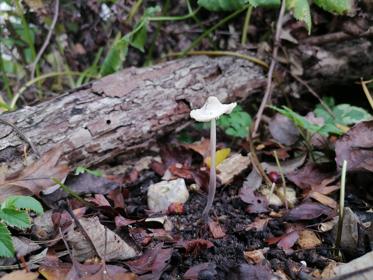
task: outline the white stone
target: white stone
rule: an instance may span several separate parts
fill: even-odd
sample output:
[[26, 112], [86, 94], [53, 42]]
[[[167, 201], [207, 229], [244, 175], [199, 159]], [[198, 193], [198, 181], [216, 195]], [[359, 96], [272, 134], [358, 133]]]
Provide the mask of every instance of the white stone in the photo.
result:
[[158, 183], [154, 184], [149, 187], [147, 195], [148, 201], [148, 205], [149, 209], [155, 212], [163, 211], [167, 210], [170, 204], [175, 203], [185, 203], [189, 197], [189, 193], [186, 186], [184, 179], [177, 179], [170, 181], [162, 181]]

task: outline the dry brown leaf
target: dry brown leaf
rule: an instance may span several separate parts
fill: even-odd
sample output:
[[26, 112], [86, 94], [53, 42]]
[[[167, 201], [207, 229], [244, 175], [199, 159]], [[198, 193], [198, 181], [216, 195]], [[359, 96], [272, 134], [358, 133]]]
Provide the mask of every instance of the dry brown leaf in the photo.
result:
[[325, 195], [318, 192], [313, 192], [308, 196], [314, 199], [324, 205], [328, 206], [333, 209], [336, 209], [338, 204], [337, 203], [335, 200]]
[[27, 272], [24, 270], [17, 270], [19, 271], [14, 271], [1, 277], [0, 280], [36, 280], [38, 277], [39, 273], [33, 272]]
[[211, 220], [208, 224], [210, 231], [215, 239], [223, 238], [226, 235], [221, 226], [218, 222], [212, 221]]
[[0, 181], [0, 203], [9, 196], [12, 195], [39, 195], [40, 192], [57, 184], [51, 179], [53, 178], [63, 182], [69, 172], [69, 169], [67, 165], [59, 162], [62, 151], [59, 146], [54, 148], [43, 154], [43, 155], [40, 159], [29, 166], [18, 172], [11, 174], [4, 179]]
[[321, 245], [321, 241], [320, 240], [313, 231], [309, 230], [304, 230], [299, 233], [299, 238], [297, 242], [299, 246], [303, 249], [311, 249], [316, 247], [317, 246]]
[[258, 264], [262, 263], [265, 259], [264, 253], [264, 249], [257, 249], [259, 250], [246, 251], [244, 252], [244, 256], [247, 262], [251, 264]]
[[218, 174], [217, 176], [223, 186], [224, 185], [230, 183], [236, 175], [240, 175], [239, 174], [250, 166], [251, 161], [249, 156], [243, 156], [240, 154], [233, 154], [220, 163], [217, 167]]
[[[100, 256], [107, 261], [114, 260], [125, 260], [137, 256], [138, 252], [130, 246], [115, 233], [100, 223], [98, 217], [93, 217], [91, 218], [80, 218], [79, 220], [82, 226], [91, 240]], [[67, 240], [72, 247], [73, 256], [80, 262], [95, 256], [95, 252], [88, 241], [85, 238], [82, 233], [71, 228], [67, 235]]]

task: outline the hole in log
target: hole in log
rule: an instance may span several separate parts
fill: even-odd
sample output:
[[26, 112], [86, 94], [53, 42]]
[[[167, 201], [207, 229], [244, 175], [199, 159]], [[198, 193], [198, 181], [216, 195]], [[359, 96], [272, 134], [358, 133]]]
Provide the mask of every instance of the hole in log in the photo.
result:
[[111, 124], [111, 120], [106, 120], [106, 122], [109, 126]]

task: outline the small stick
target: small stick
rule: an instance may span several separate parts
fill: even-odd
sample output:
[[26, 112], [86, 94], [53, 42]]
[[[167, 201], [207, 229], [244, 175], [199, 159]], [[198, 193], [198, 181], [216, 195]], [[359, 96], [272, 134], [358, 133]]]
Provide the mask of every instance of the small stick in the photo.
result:
[[254, 128], [252, 134], [252, 138], [254, 138], [256, 134], [261, 121], [262, 116], [267, 103], [270, 98], [273, 87], [272, 84], [272, 80], [274, 69], [276, 65], [277, 58], [278, 52], [281, 37], [281, 32], [282, 28], [283, 18], [285, 11], [285, 0], [282, 0], [281, 3], [280, 13], [279, 14], [276, 27], [276, 31], [275, 35], [274, 44], [272, 55], [272, 58], [268, 73], [266, 90], [260, 106], [256, 117]]
[[41, 156], [38, 150], [37, 149], [31, 141], [17, 126], [10, 122], [4, 119], [0, 118], [0, 123], [1, 123], [5, 125], [11, 126], [15, 132], [19, 135], [22, 140], [23, 140], [31, 147], [32, 151], [36, 154], [39, 159]]
[[30, 66], [31, 66], [31, 80], [34, 79], [36, 66], [44, 52], [48, 45], [50, 41], [52, 34], [53, 31], [57, 22], [59, 11], [59, 0], [55, 0], [55, 11], [51, 26], [49, 30], [46, 38], [34, 61]]
[[347, 166], [347, 162], [345, 159], [343, 162], [341, 176], [340, 198], [339, 207], [339, 217], [338, 224], [336, 241], [335, 246], [336, 254], [340, 254], [340, 246], [342, 235], [343, 226], [344, 212], [345, 189], [346, 179]]
[[273, 152], [274, 156], [276, 161], [276, 163], [278, 167], [282, 182], [283, 189], [284, 195], [284, 199], [286, 210], [288, 210], [288, 203], [286, 191], [286, 184], [283, 171], [281, 166], [280, 163], [276, 150], [274, 151]]

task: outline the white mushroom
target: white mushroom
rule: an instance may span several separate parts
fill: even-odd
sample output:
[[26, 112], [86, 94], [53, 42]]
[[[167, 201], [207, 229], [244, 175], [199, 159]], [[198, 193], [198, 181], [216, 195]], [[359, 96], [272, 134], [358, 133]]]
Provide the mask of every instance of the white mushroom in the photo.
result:
[[206, 122], [211, 121], [210, 132], [210, 154], [211, 158], [210, 175], [208, 191], [208, 198], [207, 203], [202, 215], [203, 218], [207, 223], [208, 219], [208, 215], [213, 203], [214, 198], [216, 189], [216, 155], [216, 119], [222, 115], [231, 113], [237, 104], [236, 102], [228, 104], [223, 104], [214, 96], [209, 96], [202, 108], [193, 110], [190, 112], [190, 116], [197, 121], [202, 122]]

